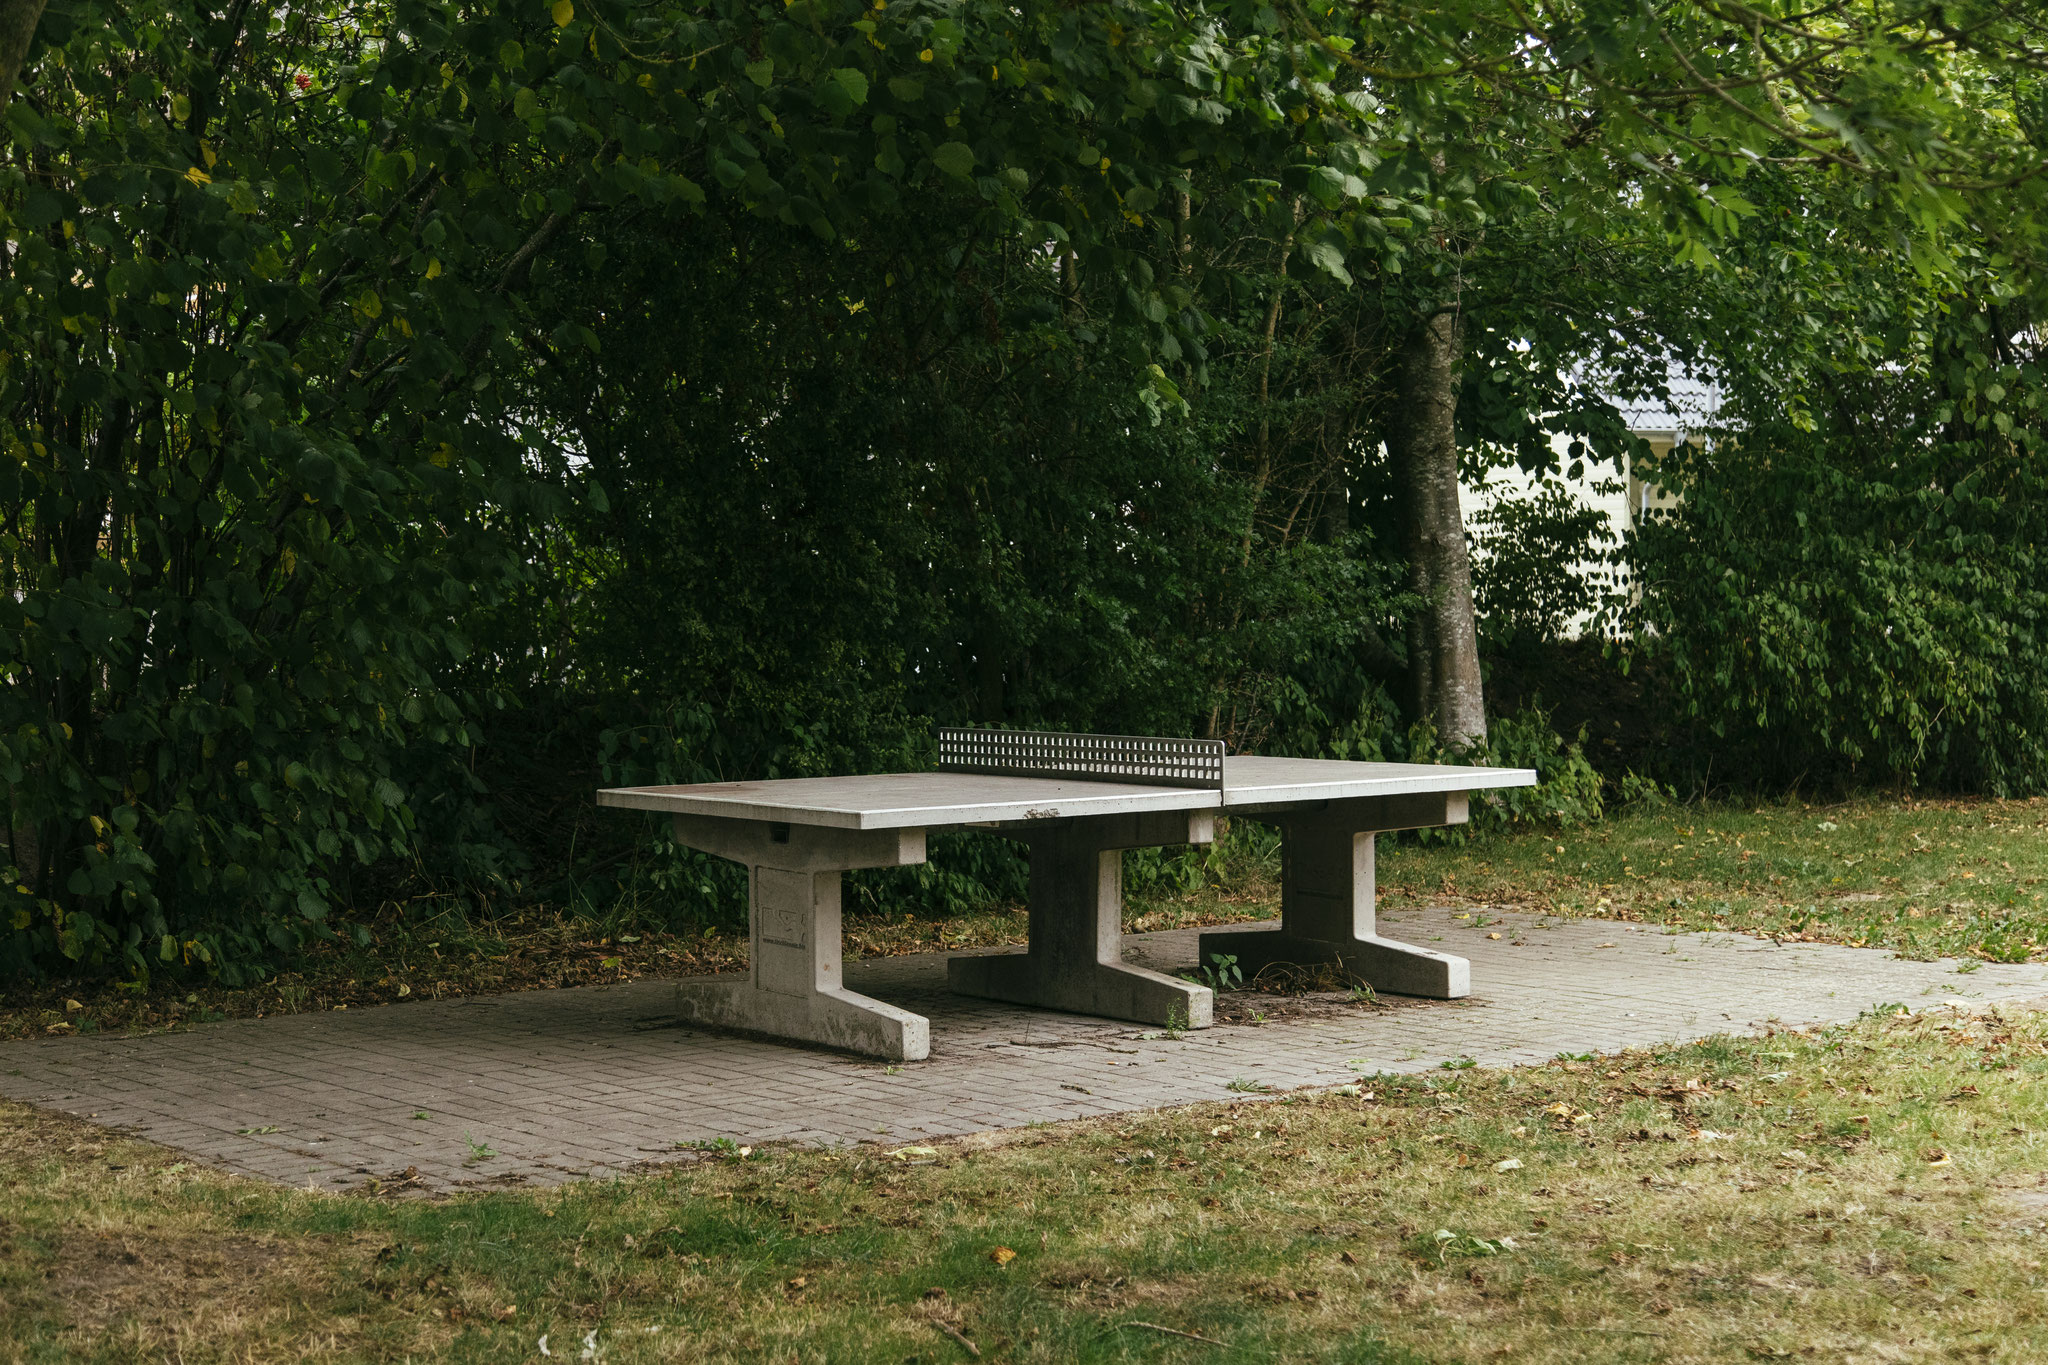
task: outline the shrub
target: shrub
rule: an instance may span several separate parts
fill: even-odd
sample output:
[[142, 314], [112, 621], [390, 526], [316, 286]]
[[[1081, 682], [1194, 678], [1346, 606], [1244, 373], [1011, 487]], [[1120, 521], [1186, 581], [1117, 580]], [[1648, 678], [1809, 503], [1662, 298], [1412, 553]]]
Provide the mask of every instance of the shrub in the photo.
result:
[[1916, 782], [2010, 794], [2048, 789], [2048, 693], [2040, 669], [2048, 611], [2048, 575], [2038, 548], [2048, 541], [2048, 463], [2029, 441], [1952, 443], [1905, 419], [1808, 431], [1766, 422], [1732, 442], [1678, 459], [1674, 473], [1683, 511], [1641, 529], [1633, 547], [1643, 592], [1637, 630], [1641, 650], [1669, 671], [1686, 712], [1718, 739], [1721, 769], [1761, 781]]

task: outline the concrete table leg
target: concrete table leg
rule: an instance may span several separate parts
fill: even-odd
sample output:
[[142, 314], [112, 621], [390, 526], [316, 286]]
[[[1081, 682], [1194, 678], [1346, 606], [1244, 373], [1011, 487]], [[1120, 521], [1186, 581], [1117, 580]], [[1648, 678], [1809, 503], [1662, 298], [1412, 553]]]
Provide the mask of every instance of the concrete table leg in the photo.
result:
[[1375, 834], [1377, 830], [1463, 823], [1468, 813], [1463, 794], [1450, 797], [1394, 798], [1332, 803], [1320, 810], [1263, 814], [1253, 817], [1280, 823], [1283, 833], [1282, 924], [1225, 929], [1203, 933], [1199, 949], [1204, 966], [1216, 955], [1232, 955], [1247, 981], [1272, 966], [1335, 967], [1381, 991], [1443, 999], [1462, 998], [1471, 992], [1468, 960], [1379, 936], [1376, 927]]
[[949, 985], [954, 992], [1072, 1012], [1189, 1029], [1208, 1028], [1213, 1022], [1213, 993], [1209, 988], [1121, 961], [1121, 858], [1123, 849], [1212, 840], [1214, 818], [1207, 812], [1156, 812], [1050, 823], [1039, 829], [1007, 829], [1002, 832], [1030, 843], [1029, 942], [1026, 952], [952, 957], [948, 964]]
[[749, 865], [750, 967], [746, 981], [679, 981], [675, 1008], [684, 1019], [701, 1024], [822, 1045], [896, 1061], [922, 1060], [930, 1056], [929, 1022], [923, 1017], [850, 990], [842, 984], [841, 873], [859, 867], [905, 865], [925, 861], [924, 830], [849, 831], [677, 816], [678, 842]]

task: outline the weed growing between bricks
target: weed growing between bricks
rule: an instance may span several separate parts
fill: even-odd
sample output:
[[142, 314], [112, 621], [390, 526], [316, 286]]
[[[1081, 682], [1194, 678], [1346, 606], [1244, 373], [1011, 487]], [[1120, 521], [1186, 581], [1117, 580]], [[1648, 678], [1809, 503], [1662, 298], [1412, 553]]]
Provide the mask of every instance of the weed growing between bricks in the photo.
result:
[[910, 1147], [708, 1151], [686, 1166], [607, 1183], [437, 1199], [327, 1196], [211, 1174], [158, 1149], [20, 1106], [0, 1107], [0, 1339], [16, 1359], [488, 1359], [580, 1356], [589, 1342], [607, 1361], [907, 1361], [995, 1360], [1706, 1361], [1757, 1359], [2034, 1361], [2048, 1356], [2041, 1249], [2048, 1213], [2047, 1016], [2018, 1010], [1905, 1014], [1883, 1006], [1853, 1025], [1500, 1070], [1466, 1068]]

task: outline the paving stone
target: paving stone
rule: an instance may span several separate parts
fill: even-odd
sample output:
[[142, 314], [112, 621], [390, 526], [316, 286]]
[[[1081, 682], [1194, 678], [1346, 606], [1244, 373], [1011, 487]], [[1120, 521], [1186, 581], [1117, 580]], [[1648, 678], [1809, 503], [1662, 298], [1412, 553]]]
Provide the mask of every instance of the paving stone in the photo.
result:
[[[1372, 1009], [1331, 1001], [1298, 1013], [1276, 1001], [1266, 1024], [1227, 1024], [1172, 1040], [1124, 1022], [1058, 1014], [948, 993], [941, 953], [847, 964], [848, 986], [931, 1016], [932, 1059], [899, 1066], [678, 1026], [669, 984], [652, 981], [220, 1023], [148, 1038], [64, 1037], [0, 1044], [0, 1095], [98, 1119], [227, 1169], [294, 1186], [339, 1189], [416, 1166], [427, 1189], [488, 1188], [604, 1177], [693, 1156], [676, 1143], [725, 1137], [740, 1143], [901, 1141], [1244, 1096], [1230, 1081], [1282, 1088], [1340, 1083], [1363, 1071], [1421, 1071], [1462, 1056], [1486, 1065], [1527, 1064], [1557, 1055], [1845, 1020], [1878, 1003], [1998, 1000], [2048, 995], [2048, 966], [1903, 962], [1880, 951], [1676, 932], [1661, 927], [1488, 912], [1490, 939], [1448, 909], [1382, 914], [1382, 933], [1470, 957], [1475, 996], [1456, 1002], [1391, 999]], [[1168, 972], [1193, 968], [1196, 930], [1131, 936], [1126, 956]], [[498, 1155], [473, 1160], [472, 1139]]]

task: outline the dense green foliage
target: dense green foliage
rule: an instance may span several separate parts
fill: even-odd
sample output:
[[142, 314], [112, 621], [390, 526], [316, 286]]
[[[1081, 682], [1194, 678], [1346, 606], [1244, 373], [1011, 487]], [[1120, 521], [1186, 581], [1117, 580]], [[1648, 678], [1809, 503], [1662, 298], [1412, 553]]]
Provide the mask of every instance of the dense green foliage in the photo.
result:
[[2035, 220], [2042, 190], [2028, 183], [1984, 204], [1939, 276], [1900, 250], [1900, 238], [1856, 214], [1867, 199], [1837, 190], [1830, 215], [1783, 216], [1730, 255], [1729, 269], [1686, 310], [1730, 395], [1712, 438], [1657, 472], [1684, 497], [1679, 515], [1646, 527], [1636, 546], [1638, 654], [1667, 679], [1680, 706], [1702, 731], [1671, 775], [1699, 782], [1712, 762], [1727, 782], [1929, 783], [1943, 789], [2027, 794], [2048, 789], [2048, 685], [2040, 671], [2048, 607], [2045, 410], [2048, 399]]
[[[1614, 459], [1630, 446], [1613, 404], [1575, 379], [1589, 365], [1644, 386], [1670, 346], [1748, 374], [1746, 433], [1689, 473], [1687, 520], [1640, 548], [1664, 577], [1643, 604], [1701, 716], [1772, 751], [2017, 788], [2040, 781], [2038, 691], [2022, 675], [2037, 612], [2031, 378], [1969, 381], [2006, 423], [1952, 430], [1976, 340], [1907, 299], [1977, 268], [2028, 289], [2025, 91], [2001, 73], [1997, 22], [1926, 41], [1887, 21], [1819, 36], [1788, 20], [1780, 50], [1725, 41], [1748, 20], [1689, 2], [1631, 20], [1555, 11], [1003, 6], [972, 0], [626, 3], [169, 6], [160, 13], [57, 0], [25, 68], [0, 169], [0, 780], [7, 785], [0, 971], [251, 971], [364, 904], [417, 892], [602, 899], [640, 890], [708, 915], [732, 902], [731, 870], [661, 846], [651, 825], [586, 810], [595, 783], [817, 772], [921, 762], [932, 724], [968, 721], [1222, 735], [1239, 749], [1393, 758], [1442, 756], [1402, 696], [1403, 511], [1384, 443], [1401, 421], [1391, 375], [1417, 319], [1457, 310], [1467, 355], [1460, 420], [1474, 462]], [[1552, 637], [1588, 598], [1567, 575], [1583, 528], [1555, 510], [1502, 523], [1482, 602], [1500, 633]], [[1597, 816], [1601, 779], [1535, 712], [1505, 719], [1480, 758], [1543, 767], [1545, 786], [1482, 814], [1500, 820]], [[962, 838], [925, 868], [862, 881], [937, 908], [1016, 889], [1014, 851]], [[1762, 203], [1809, 231], [1792, 275], [1815, 299], [1746, 306], [1742, 227]], [[1840, 373], [1841, 413], [1775, 389], [1738, 343], [1763, 315], [1807, 374]], [[1848, 218], [1916, 268], [1868, 285], [1828, 234]], [[2003, 207], [1996, 268], [1984, 227], [1957, 225], [1972, 194]], [[1876, 631], [1880, 592], [1917, 614], [1899, 642]], [[1940, 399], [1894, 393], [1898, 356], [1912, 356]], [[1840, 504], [1820, 541], [1797, 498]]]
[[347, 894], [348, 870], [407, 850], [413, 816], [394, 772], [402, 749], [459, 743], [467, 727], [440, 674], [465, 649], [460, 620], [522, 568], [503, 521], [541, 496], [487, 373], [464, 372], [518, 325], [517, 303], [502, 286], [545, 217], [545, 196], [576, 185], [544, 171], [544, 140], [517, 120], [449, 121], [472, 97], [447, 62], [516, 42], [512, 30], [426, 28], [361, 69], [346, 64], [366, 43], [345, 21], [296, 13], [266, 35], [191, 11], [156, 18], [84, 5], [45, 17], [47, 52], [30, 95], [9, 110], [21, 154], [5, 174], [9, 242], [0, 309], [6, 329], [0, 502], [8, 516], [0, 609], [0, 744], [18, 883], [4, 950], [17, 962], [58, 949], [73, 960], [226, 963], [294, 944]]
[[1929, 781], [1947, 788], [2024, 794], [2048, 788], [2048, 691], [2040, 672], [2048, 620], [2048, 570], [2041, 561], [2048, 460], [2019, 443], [1949, 443], [1878, 393], [1871, 409], [1847, 429], [1830, 420], [1810, 432], [1779, 422], [1749, 427], [1730, 448], [1692, 459], [1676, 476], [1687, 502], [1683, 516], [1650, 528], [1640, 542], [1649, 623], [1661, 634], [1651, 648], [1672, 666], [1695, 713], [1723, 743], [1723, 768], [1757, 781]]

